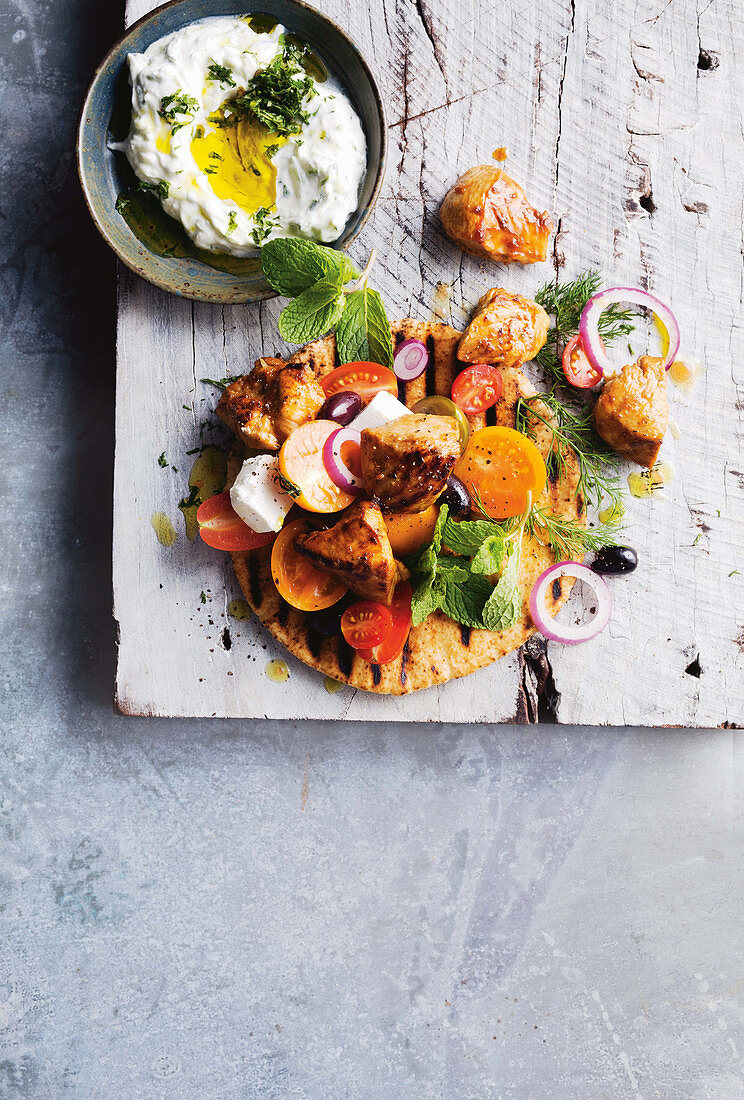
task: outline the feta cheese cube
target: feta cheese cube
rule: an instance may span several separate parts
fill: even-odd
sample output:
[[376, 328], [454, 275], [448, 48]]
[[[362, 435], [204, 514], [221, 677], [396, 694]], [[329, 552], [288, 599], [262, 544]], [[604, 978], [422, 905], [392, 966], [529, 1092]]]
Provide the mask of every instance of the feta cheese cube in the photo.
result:
[[410, 410], [395, 397], [385, 390], [376, 394], [366, 407], [350, 422], [349, 426], [359, 431], [370, 428], [382, 427], [386, 424], [403, 416], [411, 415]]
[[294, 500], [281, 486], [279, 479], [278, 457], [269, 453], [246, 458], [230, 490], [230, 497], [233, 508], [243, 521], [256, 532], [265, 533], [279, 531]]

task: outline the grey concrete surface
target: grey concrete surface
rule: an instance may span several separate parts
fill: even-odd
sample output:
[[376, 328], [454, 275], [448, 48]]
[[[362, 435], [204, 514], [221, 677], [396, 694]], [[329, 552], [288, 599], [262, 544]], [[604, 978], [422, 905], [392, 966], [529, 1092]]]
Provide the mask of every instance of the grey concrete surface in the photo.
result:
[[744, 1096], [741, 739], [732, 731], [711, 732], [376, 726], [130, 720], [111, 713], [114, 643], [110, 596], [114, 264], [86, 220], [71, 157], [75, 117], [88, 75], [121, 24], [121, 9], [105, 0], [16, 0], [1, 9], [0, 341], [2, 392], [0, 675], [0, 1097], [151, 1098], [553, 1098], [736, 1098]]

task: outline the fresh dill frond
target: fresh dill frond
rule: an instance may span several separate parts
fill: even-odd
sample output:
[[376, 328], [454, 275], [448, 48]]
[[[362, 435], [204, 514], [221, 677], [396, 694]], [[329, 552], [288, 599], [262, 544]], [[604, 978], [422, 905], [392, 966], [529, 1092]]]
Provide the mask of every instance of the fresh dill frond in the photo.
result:
[[[535, 358], [536, 362], [559, 382], [565, 384], [566, 380], [562, 368], [562, 356], [565, 345], [578, 333], [581, 315], [588, 301], [599, 288], [602, 280], [598, 273], [586, 271], [572, 281], [560, 283], [556, 280], [543, 286], [535, 295], [535, 300], [553, 317], [553, 324], [548, 332], [546, 343]], [[635, 315], [632, 310], [622, 309], [613, 303], [601, 314], [598, 326], [602, 339], [609, 345], [633, 332]]]
[[214, 82], [220, 83], [229, 87], [235, 87], [236, 83], [232, 69], [217, 63], [212, 59], [207, 71], [207, 79]]
[[[622, 492], [618, 470], [620, 459], [597, 434], [593, 424], [591, 406], [585, 406], [577, 410], [571, 408], [552, 391], [518, 399], [515, 426], [517, 430], [534, 439], [536, 434], [536, 421], [545, 426], [552, 434], [552, 446], [546, 460], [548, 471], [561, 479], [566, 472], [567, 462], [572, 451], [575, 455], [579, 466], [578, 492], [582, 492], [590, 506], [598, 507], [606, 496], [614, 505], [621, 500]], [[541, 402], [552, 415], [547, 417], [537, 406]]]
[[605, 546], [614, 545], [622, 529], [622, 525], [616, 521], [593, 527], [584, 528], [576, 519], [559, 516], [553, 513], [544, 504], [534, 504], [526, 523], [528, 531], [537, 541], [549, 547], [556, 560], [581, 560], [586, 553], [596, 551]]
[[316, 94], [315, 82], [305, 71], [302, 65], [304, 54], [298, 47], [289, 41], [284, 41], [282, 53], [277, 55], [264, 69], [260, 69], [248, 83], [245, 93], [232, 100], [230, 106], [240, 114], [248, 114], [260, 122], [272, 133], [279, 135], [297, 134], [310, 117], [303, 105], [304, 101]]

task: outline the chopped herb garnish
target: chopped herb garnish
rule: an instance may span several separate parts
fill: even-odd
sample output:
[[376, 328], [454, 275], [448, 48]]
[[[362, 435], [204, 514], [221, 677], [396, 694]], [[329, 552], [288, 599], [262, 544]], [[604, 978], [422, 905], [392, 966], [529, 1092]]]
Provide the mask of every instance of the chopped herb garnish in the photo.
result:
[[265, 146], [265, 154], [269, 159], [274, 156], [277, 151], [279, 150], [280, 146], [279, 144], [273, 144]]
[[236, 83], [232, 70], [228, 67], [218, 64], [212, 60], [207, 71], [207, 79], [231, 87], [235, 87]]
[[228, 224], [226, 231], [226, 234], [229, 235], [233, 233], [237, 227], [237, 222], [236, 211], [231, 211], [229, 215]]
[[[167, 122], [171, 123], [173, 133], [185, 125], [198, 108], [198, 100], [184, 93], [180, 89], [176, 92], [162, 97], [161, 104], [158, 114]], [[185, 119], [178, 119], [179, 114], [187, 117]]]
[[192, 485], [190, 488], [189, 496], [181, 499], [178, 506], [181, 509], [188, 508], [200, 503], [200, 490], [198, 486]]
[[214, 174], [218, 171], [215, 167], [211, 167], [211, 166], [204, 169], [205, 174]]
[[200, 604], [205, 605], [207, 601], [206, 593], [202, 590], [200, 594]]
[[167, 197], [169, 193], [170, 185], [168, 181], [162, 180], [155, 184], [143, 181], [139, 181], [134, 191], [146, 193], [152, 193], [156, 195], [161, 199]]
[[213, 151], [208, 154], [210, 159], [214, 159], [219, 161], [223, 161], [225, 159], [218, 153]]
[[256, 245], [261, 245], [267, 238], [275, 227], [279, 224], [279, 217], [267, 207], [261, 207], [254, 213], [254, 228], [252, 232], [253, 239]]
[[187, 456], [190, 456], [194, 454], [198, 453], [203, 449], [200, 447], [196, 447], [185, 452]]
[[166, 468], [169, 464], [166, 459], [165, 452], [162, 452], [158, 459], [158, 465], [162, 468]]
[[741, 575], [740, 571], [738, 570], [733, 570], [729, 575], [728, 574], [729, 578], [735, 575]]
[[292, 482], [280, 472], [278, 474], [278, 481], [283, 490], [292, 498], [297, 498], [301, 493], [300, 488]]
[[201, 382], [213, 385], [222, 390], [226, 389], [228, 385], [235, 381], [239, 376], [225, 376], [223, 379], [219, 380], [208, 378], [204, 378], [200, 379]]
[[315, 93], [315, 82], [304, 70], [300, 61], [305, 53], [292, 43], [285, 40], [282, 53], [277, 55], [264, 69], [258, 71], [248, 84], [245, 93], [232, 100], [231, 104], [238, 112], [250, 115], [262, 123], [270, 132], [282, 135], [297, 134], [308, 119], [307, 111], [303, 109], [303, 101]]

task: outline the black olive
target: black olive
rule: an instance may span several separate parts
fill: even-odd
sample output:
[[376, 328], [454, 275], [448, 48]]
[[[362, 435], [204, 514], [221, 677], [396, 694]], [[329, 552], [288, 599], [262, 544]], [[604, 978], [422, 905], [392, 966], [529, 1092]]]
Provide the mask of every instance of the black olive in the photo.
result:
[[451, 475], [447, 480], [446, 487], [439, 499], [439, 504], [446, 504], [449, 509], [449, 514], [455, 517], [467, 516], [471, 508], [471, 498], [465, 485], [457, 476]]
[[638, 563], [638, 555], [634, 549], [626, 546], [613, 545], [604, 547], [597, 551], [594, 560], [591, 564], [592, 570], [599, 574], [626, 574], [635, 570]]
[[354, 391], [342, 391], [328, 398], [318, 412], [317, 419], [333, 420], [344, 426], [348, 425], [358, 414], [362, 408], [362, 398]]

